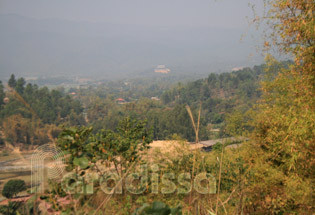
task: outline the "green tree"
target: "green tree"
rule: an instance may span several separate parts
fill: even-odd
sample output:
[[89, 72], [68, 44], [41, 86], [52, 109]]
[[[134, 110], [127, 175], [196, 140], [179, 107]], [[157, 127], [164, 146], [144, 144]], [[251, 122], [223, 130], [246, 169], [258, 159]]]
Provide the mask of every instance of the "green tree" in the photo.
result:
[[117, 133], [110, 130], [101, 130], [100, 132], [90, 139], [91, 153], [95, 153], [94, 161], [102, 160], [112, 162], [116, 169], [118, 174], [123, 175], [131, 165], [135, 162], [140, 160], [143, 151], [149, 148], [149, 143], [152, 141], [151, 136], [151, 130], [148, 129], [145, 121], [133, 120], [127, 117], [120, 122], [117, 128]]
[[5, 96], [4, 87], [2, 83], [2, 81], [0, 81], [0, 109], [2, 104], [3, 105], [4, 104], [4, 100]]
[[64, 129], [61, 133], [58, 140], [60, 147], [71, 155], [69, 158], [69, 163], [71, 166], [79, 164], [79, 160], [75, 161], [75, 159], [87, 160], [95, 163], [98, 161], [108, 161], [114, 164], [119, 174], [123, 172], [134, 162], [139, 160], [142, 152], [148, 148], [151, 141], [151, 131], [146, 126], [146, 122], [144, 121], [131, 120], [130, 118], [125, 118], [120, 122], [116, 132], [109, 130], [101, 130], [95, 135], [92, 134], [92, 128], [80, 127], [82, 128], [72, 128]]
[[26, 186], [25, 181], [18, 179], [12, 179], [14, 180], [9, 180], [4, 186], [2, 191], [2, 195], [9, 199], [21, 192], [26, 190]]
[[[38, 85], [27, 84], [25, 87], [25, 82], [24, 78], [19, 78], [15, 84], [15, 89], [18, 94], [11, 94], [10, 101], [4, 106], [0, 112], [0, 117], [3, 119], [16, 114], [20, 114], [24, 117], [29, 119], [33, 117], [40, 118], [41, 122], [48, 124], [55, 123], [59, 124], [59, 123], [63, 122], [67, 124], [75, 125], [84, 124], [84, 121], [82, 115], [83, 110], [80, 101], [74, 99], [69, 96], [65, 95], [65, 93], [58, 90], [50, 90], [46, 87], [38, 88]], [[1, 95], [1, 84], [0, 86], [0, 97]], [[15, 80], [15, 77], [10, 80]]]
[[20, 78], [17, 80], [15, 88], [16, 92], [17, 92], [22, 95], [24, 91], [24, 86], [26, 82], [25, 82], [24, 78], [20, 77], [22, 78]]
[[12, 73], [8, 82], [8, 86], [12, 88], [15, 88], [16, 84], [16, 81], [14, 73], [13, 75]]
[[[72, 127], [70, 128], [65, 128], [60, 134], [58, 140], [59, 146], [66, 152], [71, 155], [70, 156], [67, 163], [69, 163], [71, 168], [74, 168], [75, 163], [75, 159], [82, 158], [82, 160], [86, 160], [89, 155], [88, 154], [88, 140], [90, 136], [92, 131], [92, 127], [79, 127], [81, 128]], [[86, 167], [85, 163], [84, 165], [78, 165], [76, 166], [81, 166], [84, 170]]]

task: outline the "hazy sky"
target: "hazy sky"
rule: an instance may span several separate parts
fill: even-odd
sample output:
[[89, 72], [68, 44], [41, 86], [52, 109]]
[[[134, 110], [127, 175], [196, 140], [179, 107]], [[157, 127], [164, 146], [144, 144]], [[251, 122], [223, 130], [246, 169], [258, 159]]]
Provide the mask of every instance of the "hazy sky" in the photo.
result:
[[262, 0], [0, 0], [0, 14], [17, 14], [37, 18], [55, 18], [71, 20], [81, 20], [97, 22], [106, 22], [116, 24], [158, 25], [163, 26], [203, 26], [216, 27], [239, 28], [246, 28], [248, 24], [245, 17], [247, 16], [252, 17], [252, 13], [248, 3], [250, 2], [256, 4], [259, 12], [262, 6]]
[[[5, 77], [13, 73], [31, 76], [37, 76], [47, 74], [70, 74], [83, 75], [88, 71], [92, 75], [106, 77], [112, 74], [120, 74], [134, 72], [152, 71], [159, 64], [167, 65], [173, 72], [186, 73], [198, 72], [203, 74], [207, 74], [218, 70], [227, 71], [235, 67], [250, 66], [260, 64], [262, 60], [262, 56], [256, 52], [255, 47], [261, 43], [259, 33], [249, 26], [248, 19], [253, 19], [253, 11], [249, 4], [256, 4], [256, 11], [260, 14], [263, 9], [263, 0], [0, 0], [0, 15], [9, 14], [15, 15], [0, 16], [0, 69]], [[23, 17], [30, 17], [36, 19], [28, 19]], [[245, 34], [241, 43], [240, 38]]]

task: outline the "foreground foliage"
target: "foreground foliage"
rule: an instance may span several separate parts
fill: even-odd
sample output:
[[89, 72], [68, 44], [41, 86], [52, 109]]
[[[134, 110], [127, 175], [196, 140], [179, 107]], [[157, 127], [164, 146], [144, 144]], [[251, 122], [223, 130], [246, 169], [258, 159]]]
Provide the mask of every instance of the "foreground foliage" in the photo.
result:
[[248, 192], [248, 202], [246, 210], [252, 214], [311, 214], [314, 206], [312, 201], [314, 182], [314, 144], [315, 96], [314, 92], [315, 80], [315, 33], [314, 29], [315, 23], [315, 18], [314, 14], [315, 4], [313, 0], [294, 0], [290, 1], [276, 0], [267, 1], [271, 6], [268, 16], [268, 24], [274, 31], [270, 38], [271, 42], [265, 45], [276, 44], [283, 53], [293, 55], [295, 64], [286, 69], [279, 67], [279, 63], [268, 55], [267, 60], [269, 70], [278, 70], [278, 75], [262, 83], [263, 97], [259, 105], [254, 119], [253, 146], [253, 152], [247, 157], [253, 172], [252, 183], [246, 188]]

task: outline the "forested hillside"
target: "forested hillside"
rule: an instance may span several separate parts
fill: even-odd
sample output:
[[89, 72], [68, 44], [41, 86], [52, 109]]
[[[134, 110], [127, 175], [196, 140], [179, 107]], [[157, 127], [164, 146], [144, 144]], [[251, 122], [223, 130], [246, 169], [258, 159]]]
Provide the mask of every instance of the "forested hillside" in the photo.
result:
[[[195, 134], [185, 105], [189, 105], [196, 119], [196, 117], [201, 103], [200, 139], [203, 140], [231, 135], [225, 130], [226, 126], [225, 120], [234, 112], [239, 112], [243, 114], [251, 108], [260, 97], [261, 93], [259, 83], [266, 78], [264, 71], [266, 65], [262, 65], [251, 68], [245, 68], [235, 72], [216, 74], [212, 73], [206, 78], [184, 83], [179, 83], [168, 86], [163, 79], [157, 82], [150, 83], [150, 82], [143, 83], [139, 81], [135, 83], [118, 82], [109, 84], [93, 89], [88, 89], [76, 90], [86, 107], [87, 118], [90, 124], [93, 125], [95, 132], [100, 128], [115, 129], [119, 121], [128, 116], [137, 119], [148, 120], [148, 126], [153, 129], [153, 139], [166, 139], [176, 134], [190, 141], [194, 140]], [[287, 68], [291, 61], [281, 62], [281, 66]], [[221, 132], [210, 132], [214, 129], [219, 129]], [[115, 99], [124, 99], [123, 104]]]
[[80, 125], [85, 123], [82, 114], [83, 109], [79, 101], [72, 98], [61, 90], [50, 90], [46, 87], [39, 88], [37, 85], [27, 84], [23, 78], [19, 78], [16, 80], [13, 74], [8, 82], [7, 88], [4, 88], [4, 84], [0, 83], [0, 98], [2, 103], [0, 103], [0, 112], [2, 136], [2, 141], [6, 140], [13, 144], [39, 145], [52, 141], [48, 139], [50, 134], [57, 138], [58, 133], [52, 131], [58, 130], [57, 125]]
[[201, 79], [184, 85], [180, 84], [172, 89], [164, 93], [161, 97], [163, 103], [170, 105], [179, 104], [188, 104], [195, 107], [199, 106], [199, 103], [202, 103], [202, 112], [205, 119], [208, 123], [218, 124], [224, 121], [224, 117], [225, 113], [229, 113], [236, 108], [240, 108], [244, 111], [253, 106], [261, 94], [259, 87], [259, 82], [264, 79], [264, 72], [263, 72], [265, 65], [257, 66], [251, 68], [246, 68], [235, 72], [216, 74], [212, 73], [205, 79]]
[[[232, 117], [235, 112], [243, 114], [255, 105], [261, 94], [259, 82], [266, 78], [264, 71], [266, 64], [251, 68], [245, 68], [234, 72], [217, 74], [212, 73], [206, 78], [188, 82], [173, 84], [174, 80], [169, 80], [165, 77], [158, 79], [143, 79], [124, 81], [114, 81], [102, 84], [97, 87], [62, 89], [64, 88], [50, 90], [46, 87], [41, 87], [28, 83], [22, 78], [16, 79], [13, 74], [8, 83], [9, 88], [6, 93], [2, 90], [3, 101], [7, 93], [6, 102], [1, 105], [0, 115], [4, 122], [2, 126], [7, 137], [13, 142], [30, 143], [31, 130], [27, 125], [37, 121], [44, 125], [71, 125], [75, 126], [92, 125], [95, 133], [100, 129], [110, 129], [115, 130], [119, 121], [126, 117], [141, 120], [147, 120], [147, 125], [153, 132], [153, 139], [158, 140], [171, 138], [175, 134], [189, 141], [194, 141], [195, 134], [185, 105], [189, 105], [195, 118], [201, 104], [200, 130], [199, 135], [201, 140], [223, 137], [232, 135], [226, 128], [226, 121]], [[14, 131], [15, 123], [20, 123], [20, 132]], [[288, 67], [292, 62], [288, 61], [280, 64], [284, 67]], [[41, 144], [40, 141], [32, 141], [36, 144]], [[116, 100], [123, 98], [123, 102]], [[276, 70], [270, 72], [275, 74]]]

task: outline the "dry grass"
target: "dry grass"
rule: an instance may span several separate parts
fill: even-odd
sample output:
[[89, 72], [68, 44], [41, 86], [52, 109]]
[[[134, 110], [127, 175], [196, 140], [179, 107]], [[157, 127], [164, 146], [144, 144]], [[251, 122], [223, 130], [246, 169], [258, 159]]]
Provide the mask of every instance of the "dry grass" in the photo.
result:
[[192, 151], [202, 148], [205, 145], [199, 144], [192, 144], [188, 142], [183, 141], [171, 140], [164, 140], [162, 141], [153, 141], [150, 145], [151, 148], [147, 151], [145, 156], [144, 157], [147, 161], [152, 162], [156, 161], [159, 158], [163, 158], [168, 159], [166, 158], [180, 156], [185, 152]]

